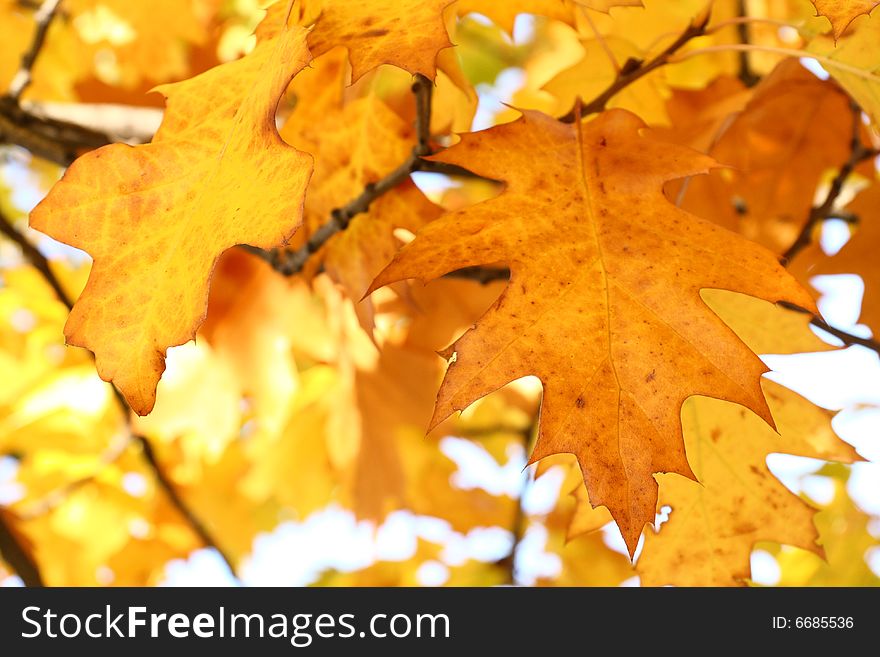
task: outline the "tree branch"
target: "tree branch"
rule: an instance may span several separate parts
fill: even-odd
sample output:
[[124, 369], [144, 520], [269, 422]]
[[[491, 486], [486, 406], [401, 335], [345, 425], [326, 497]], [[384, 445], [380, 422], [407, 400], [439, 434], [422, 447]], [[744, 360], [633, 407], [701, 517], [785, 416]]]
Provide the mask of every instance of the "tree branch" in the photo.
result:
[[453, 271], [445, 275], [444, 278], [460, 279], [476, 281], [482, 285], [487, 285], [496, 281], [508, 281], [510, 277], [510, 270], [507, 268], [498, 268], [477, 266], [473, 266]]
[[[116, 388], [112, 387], [115, 398], [126, 419], [132, 440], [139, 444], [142, 452], [158, 486], [205, 546], [215, 549], [228, 566], [231, 572], [235, 573], [234, 562], [221, 546], [195, 512], [191, 509], [179, 494], [174, 484], [166, 474], [147, 438], [132, 431], [130, 420], [131, 412], [128, 403]], [[0, 232], [18, 245], [22, 250], [24, 256], [41, 274], [68, 310], [72, 309], [74, 303], [52, 271], [48, 261], [42, 253], [14, 228], [7, 218], [0, 213]], [[64, 490], [72, 492], [88, 481], [80, 480]]]
[[36, 24], [35, 33], [30, 47], [27, 52], [23, 55], [20, 68], [13, 78], [7, 95], [13, 102], [17, 104], [22, 94], [32, 82], [32, 69], [44, 45], [48, 31], [57, 13], [61, 0], [45, 0], [34, 15]]
[[379, 181], [367, 185], [360, 195], [345, 205], [332, 211], [330, 220], [313, 233], [305, 244], [297, 250], [289, 251], [276, 249], [269, 251], [246, 245], [241, 245], [245, 250], [262, 258], [271, 264], [274, 269], [286, 276], [291, 276], [300, 272], [310, 257], [324, 246], [334, 235], [347, 229], [352, 219], [358, 215], [368, 211], [373, 202], [405, 181], [413, 172], [421, 170], [423, 164], [422, 157], [431, 153], [430, 134], [431, 101], [433, 88], [433, 84], [426, 76], [417, 75], [413, 87], [416, 103], [416, 118], [417, 142], [408, 158], [399, 166]]
[[[531, 482], [530, 476], [526, 475], [523, 479], [523, 483], [520, 489], [516, 507], [510, 530], [513, 537], [511, 549], [507, 555], [496, 563], [506, 571], [506, 584], [517, 585], [517, 577], [515, 564], [516, 554], [528, 527], [528, 518], [524, 505], [524, 499]], [[535, 415], [528, 427], [518, 431], [526, 456], [528, 456], [532, 435], [536, 429], [539, 416]]]
[[812, 243], [814, 229], [820, 224], [832, 216], [835, 209], [835, 205], [846, 183], [858, 165], [864, 161], [879, 156], [880, 152], [876, 149], [866, 147], [861, 140], [862, 110], [856, 103], [851, 102], [853, 125], [849, 159], [842, 166], [833, 180], [823, 203], [812, 208], [807, 221], [794, 242], [783, 255], [783, 261], [788, 264], [802, 251]]
[[39, 568], [26, 549], [20, 543], [16, 534], [9, 525], [4, 513], [0, 513], [0, 555], [4, 560], [28, 587], [43, 587], [44, 585]]
[[788, 310], [810, 316], [812, 325], [830, 334], [839, 339], [847, 346], [861, 346], [874, 351], [880, 356], [880, 342], [874, 339], [857, 336], [832, 326], [819, 317], [815, 315], [810, 311], [790, 302], [780, 301], [778, 305]]
[[0, 211], [0, 233], [19, 246], [22, 251], [23, 255], [40, 274], [53, 290], [60, 301], [71, 311], [73, 302], [52, 270], [47, 259], [24, 235], [14, 228], [11, 221]]
[[[614, 81], [601, 93], [589, 102], [580, 105], [580, 116], [585, 116], [603, 111], [610, 100], [622, 90], [657, 69], [669, 63], [670, 58], [692, 39], [704, 35], [711, 16], [710, 11], [690, 24], [680, 36], [664, 50], [652, 59], [646, 62], [632, 57], [625, 62]], [[572, 124], [576, 119], [578, 103], [576, 102], [575, 107], [558, 120]]]
[[23, 109], [9, 97], [1, 97], [0, 102], [0, 142], [19, 145], [35, 155], [65, 167], [70, 165], [83, 151], [92, 150], [113, 143], [113, 139], [108, 135], [77, 124], [32, 114]]
[[[748, 51], [741, 51], [738, 53], [739, 59], [739, 72], [738, 76], [745, 86], [750, 88], [755, 86], [759, 82], [761, 78], [752, 70]], [[744, 44], [750, 43], [750, 30], [748, 20], [743, 20], [736, 23], [736, 28], [740, 42]], [[748, 15], [747, 0], [738, 0], [737, 12], [739, 17], [743, 19], [747, 19]]]

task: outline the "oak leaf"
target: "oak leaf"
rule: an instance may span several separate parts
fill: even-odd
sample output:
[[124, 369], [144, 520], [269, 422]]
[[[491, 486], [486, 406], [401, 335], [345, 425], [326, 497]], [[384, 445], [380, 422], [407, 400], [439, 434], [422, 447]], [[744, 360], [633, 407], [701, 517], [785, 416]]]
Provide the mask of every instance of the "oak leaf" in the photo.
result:
[[880, 578], [867, 562], [873, 552], [880, 548], [880, 540], [872, 530], [873, 517], [862, 510], [847, 493], [847, 487], [851, 474], [850, 468], [840, 464], [826, 464], [813, 476], [825, 478], [834, 488], [834, 499], [816, 514], [815, 521], [825, 559], [813, 552], [784, 546], [773, 551], [781, 571], [778, 586], [820, 586], [824, 587], [843, 586], [880, 586]]
[[827, 17], [831, 23], [835, 40], [839, 39], [850, 25], [858, 16], [869, 14], [880, 4], [879, 0], [811, 0], [818, 14]]
[[31, 213], [31, 225], [63, 242], [88, 251], [95, 261], [86, 289], [71, 313], [64, 331], [69, 343], [92, 349], [100, 376], [115, 383], [138, 414], [147, 414], [154, 404], [156, 385], [164, 369], [166, 348], [192, 340], [206, 310], [209, 279], [217, 258], [224, 250], [242, 242], [268, 249], [289, 239], [300, 223], [305, 190], [312, 168], [310, 157], [283, 143], [275, 128], [275, 109], [291, 78], [309, 62], [305, 29], [293, 27], [280, 31], [275, 39], [262, 42], [248, 57], [215, 68], [192, 79], [158, 88], [169, 100], [162, 126], [151, 144], [137, 147], [115, 144], [90, 153], [75, 162], [45, 200]]
[[757, 381], [766, 367], [699, 298], [700, 288], [732, 289], [773, 301], [784, 298], [813, 308], [809, 295], [781, 268], [771, 253], [672, 206], [662, 195], [661, 186], [670, 179], [705, 172], [716, 165], [709, 157], [639, 136], [645, 124], [629, 112], [614, 109], [585, 124], [565, 125], [539, 113], [527, 112], [518, 121], [468, 136], [436, 158], [508, 184], [503, 195], [429, 223], [377, 278], [373, 288], [406, 278], [433, 279], [459, 268], [503, 261], [511, 268], [510, 284], [491, 310], [444, 354], [452, 360], [439, 393], [431, 426], [510, 381], [531, 374], [539, 377], [544, 386], [540, 432], [532, 460], [562, 451], [577, 455], [594, 505], [607, 505], [633, 552], [644, 524], [653, 520], [656, 497], [655, 472], [676, 472], [692, 477], [682, 443], [679, 409], [686, 398], [699, 393], [741, 403], [773, 422]]
[[344, 46], [348, 49], [352, 68], [352, 78], [355, 82], [366, 73], [383, 64], [390, 64], [406, 70], [413, 74], [421, 74], [431, 79], [435, 77], [437, 52], [452, 46], [446, 31], [443, 11], [454, 0], [307, 0], [302, 3], [302, 24], [315, 24], [308, 37], [309, 48], [317, 57], [337, 46]]
[[[827, 171], [837, 169], [848, 159], [853, 124], [848, 97], [832, 82], [818, 79], [795, 60], [786, 60], [762, 81], [742, 111], [717, 124], [718, 131], [709, 145], [702, 136], [687, 145], [697, 148], [708, 146], [707, 154], [730, 167], [688, 181], [680, 194], [672, 193], [684, 209], [702, 216], [712, 217], [715, 222], [781, 254], [794, 242], [808, 218], [815, 199], [815, 191]], [[692, 126], [734, 108], [744, 98], [725, 85], [712, 85], [718, 95], [713, 101], [704, 93], [697, 97], [710, 102], [704, 106], [678, 104], [670, 108], [677, 126]]]
[[681, 411], [687, 450], [699, 482], [687, 480], [675, 474], [659, 474], [660, 504], [672, 507], [669, 519], [656, 533], [647, 532], [644, 551], [636, 567], [644, 585], [739, 585], [750, 577], [749, 561], [752, 548], [757, 541], [770, 540], [821, 553], [813, 520], [815, 509], [789, 491], [772, 475], [765, 462], [770, 452], [849, 462], [859, 459], [854, 450], [836, 437], [831, 427], [831, 414], [775, 383], [765, 381], [764, 388], [779, 429], [779, 435], [745, 409], [721, 401], [702, 398], [689, 400]]
[[880, 51], [876, 46], [880, 37], [880, 20], [872, 19], [859, 19], [858, 25], [838, 42], [828, 37], [818, 37], [812, 40], [807, 49], [810, 53], [822, 57], [822, 65], [853, 99], [871, 118], [876, 123], [880, 118]]

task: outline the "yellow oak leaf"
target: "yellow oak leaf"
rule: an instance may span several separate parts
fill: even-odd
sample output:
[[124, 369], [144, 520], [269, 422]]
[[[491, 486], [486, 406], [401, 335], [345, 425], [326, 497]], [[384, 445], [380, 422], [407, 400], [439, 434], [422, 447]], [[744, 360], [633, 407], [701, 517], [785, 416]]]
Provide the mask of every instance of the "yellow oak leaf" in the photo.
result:
[[875, 124], [880, 120], [880, 50], [876, 46], [880, 37], [880, 21], [873, 17], [861, 17], [847, 35], [838, 42], [828, 37], [817, 37], [811, 41], [807, 50], [811, 53], [824, 57], [822, 64], [830, 74], [873, 120]]
[[880, 577], [871, 569], [866, 561], [870, 553], [880, 548], [880, 540], [871, 531], [872, 517], [861, 510], [848, 494], [846, 486], [850, 476], [849, 468], [840, 464], [828, 464], [817, 472], [816, 476], [827, 477], [834, 486], [834, 499], [816, 514], [815, 520], [824, 554], [824, 559], [813, 552], [785, 546], [772, 550], [781, 569], [779, 586], [820, 586], [824, 587], [843, 586], [880, 586]]
[[672, 206], [661, 193], [667, 180], [708, 171], [716, 163], [705, 155], [640, 136], [645, 123], [625, 110], [612, 110], [585, 124], [568, 125], [531, 111], [515, 122], [470, 135], [435, 159], [463, 166], [507, 185], [499, 197], [430, 222], [378, 277], [373, 288], [406, 278], [434, 279], [458, 268], [504, 262], [512, 271], [509, 286], [490, 311], [444, 354], [452, 360], [437, 399], [432, 426], [509, 381], [536, 374], [544, 386], [540, 430], [532, 461], [560, 451], [576, 453], [593, 503], [607, 506], [633, 551], [644, 524], [653, 521], [656, 498], [655, 471], [692, 474], [684, 454], [679, 412], [686, 397], [702, 394], [741, 403], [772, 422], [757, 380], [767, 368], [700, 299], [700, 288], [730, 289], [773, 301], [785, 299], [813, 308], [809, 295], [781, 267], [770, 252]]
[[101, 378], [114, 382], [139, 415], [151, 411], [167, 348], [192, 339], [205, 314], [210, 275], [221, 252], [243, 242], [264, 248], [276, 247], [290, 237], [300, 224], [305, 189], [312, 169], [311, 158], [282, 142], [275, 128], [275, 109], [290, 80], [309, 61], [305, 29], [292, 27], [281, 30], [275, 39], [264, 41], [248, 57], [213, 69], [190, 80], [158, 88], [169, 100], [162, 126], [151, 144], [137, 147], [115, 144], [90, 153], [76, 161], [31, 216], [31, 225], [65, 243], [86, 250], [95, 260], [86, 289], [70, 315], [64, 331], [69, 343], [92, 349]]
[[[618, 71], [606, 54], [607, 47], [621, 63], [630, 59], [641, 60], [645, 54], [626, 39], [609, 35], [601, 40], [593, 38], [583, 40], [584, 56], [576, 65], [560, 73], [542, 87], [558, 99], [557, 114], [564, 114], [573, 107], [577, 98], [588, 100], [598, 96], [608, 88], [618, 76]], [[626, 87], [610, 101], [609, 107], [622, 108], [635, 112], [647, 122], [654, 124], [668, 123], [665, 105], [671, 92], [664, 82], [662, 70], [657, 75], [647, 76]]]
[[764, 388], [779, 431], [779, 436], [756, 416], [745, 409], [722, 401], [702, 398], [689, 399], [681, 411], [688, 454], [698, 481], [691, 481], [675, 474], [659, 474], [660, 504], [672, 507], [669, 519], [657, 532], [647, 532], [644, 550], [636, 566], [643, 584], [649, 586], [672, 584], [684, 586], [741, 584], [750, 577], [750, 554], [756, 541], [769, 540], [795, 546], [821, 554], [816, 528], [813, 524], [814, 508], [790, 492], [772, 475], [765, 462], [770, 452], [849, 462], [860, 459], [854, 450], [836, 437], [831, 427], [831, 414], [777, 384], [765, 380]]
[[811, 0], [818, 14], [826, 17], [831, 23], [835, 40], [839, 39], [854, 20], [861, 15], [869, 14], [880, 4], [879, 0]]

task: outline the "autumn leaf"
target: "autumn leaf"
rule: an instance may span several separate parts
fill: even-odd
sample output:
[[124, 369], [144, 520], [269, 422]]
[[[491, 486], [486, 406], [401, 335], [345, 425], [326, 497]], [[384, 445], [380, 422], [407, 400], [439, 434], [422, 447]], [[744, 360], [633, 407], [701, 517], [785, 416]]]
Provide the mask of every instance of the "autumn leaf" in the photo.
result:
[[[848, 98], [833, 82], [819, 80], [793, 59], [784, 62], [762, 81], [741, 111], [725, 120], [710, 124], [716, 131], [711, 141], [697, 134], [694, 141], [672, 139], [696, 148], [708, 147], [706, 152], [731, 168], [711, 172], [709, 176], [689, 180], [673, 195], [684, 209], [702, 216], [712, 217], [715, 222], [783, 254], [795, 240], [808, 219], [818, 185], [826, 171], [836, 169], [848, 159], [852, 132], [852, 118]], [[716, 100], [703, 105], [692, 105], [699, 110], [694, 114], [682, 103], [670, 109], [676, 113], [676, 123], [690, 133], [694, 126], [726, 113], [742, 100], [742, 95], [715, 85]]]
[[812, 40], [807, 49], [810, 53], [824, 58], [824, 65], [830, 74], [849, 94], [864, 111], [876, 122], [880, 117], [880, 53], [875, 46], [880, 35], [880, 21], [871, 18], [858, 20], [862, 24], [859, 29], [847, 35], [838, 42], [826, 37], [819, 37]]
[[[438, 160], [470, 167], [482, 176], [504, 181], [508, 187], [500, 197], [429, 223], [378, 277], [372, 288], [405, 278], [429, 280], [459, 268], [502, 261], [511, 268], [510, 285], [491, 311], [445, 353], [452, 361], [438, 396], [432, 426], [509, 381], [530, 374], [540, 377], [545, 389], [539, 438], [531, 460], [560, 452], [574, 452], [578, 457], [593, 503], [608, 506], [633, 552], [643, 525], [653, 520], [656, 497], [655, 471], [692, 475], [682, 445], [679, 411], [685, 398], [699, 393], [743, 404], [773, 422], [757, 382], [765, 367], [699, 299], [700, 288], [733, 289], [773, 301], [785, 298], [811, 307], [809, 296], [781, 268], [770, 253], [673, 207], [661, 194], [662, 183], [672, 178], [702, 173], [716, 165], [709, 157], [638, 136], [644, 124], [627, 111], [613, 110], [584, 125], [566, 125], [529, 111], [519, 121], [463, 138], [460, 144], [438, 156]], [[688, 232], [673, 235], [684, 224]]]
[[307, 25], [314, 20], [315, 26], [308, 36], [308, 46], [316, 57], [339, 45], [348, 49], [352, 67], [352, 78], [355, 82], [366, 73], [383, 64], [389, 64], [406, 70], [413, 74], [419, 73], [431, 79], [435, 77], [437, 52], [451, 46], [445, 27], [443, 11], [454, 0], [309, 0], [302, 3], [303, 24]]
[[871, 531], [872, 517], [863, 511], [847, 494], [846, 487], [852, 473], [847, 466], [839, 464], [826, 464], [814, 476], [826, 478], [833, 485], [834, 496], [830, 504], [824, 505], [815, 518], [825, 559], [813, 552], [786, 546], [768, 546], [776, 558], [781, 570], [779, 586], [880, 586], [880, 579], [866, 562], [880, 542]]
[[827, 17], [831, 23], [835, 40], [839, 39], [850, 25], [858, 16], [869, 14], [880, 4], [877, 0], [811, 0], [818, 14]]
[[699, 483], [670, 473], [658, 475], [661, 494], [660, 503], [672, 507], [670, 518], [657, 533], [647, 532], [644, 552], [636, 567], [644, 585], [653, 586], [671, 583], [678, 585], [731, 585], [744, 582], [750, 575], [749, 560], [752, 548], [757, 541], [770, 540], [821, 553], [812, 519], [815, 509], [790, 492], [772, 475], [765, 462], [768, 451], [849, 462], [859, 459], [852, 448], [837, 439], [830, 426], [831, 415], [777, 384], [765, 382], [764, 387], [780, 436], [747, 410], [721, 401], [702, 398], [689, 400], [682, 411], [687, 450]]
[[309, 61], [305, 29], [282, 29], [276, 40], [264, 41], [249, 57], [216, 68], [193, 79], [158, 89], [168, 97], [168, 107], [161, 129], [151, 144], [137, 147], [116, 144], [85, 155], [72, 166], [61, 181], [31, 215], [32, 226], [64, 242], [88, 251], [95, 261], [86, 289], [72, 312], [65, 329], [68, 342], [93, 350], [101, 377], [115, 383], [138, 414], [147, 414], [152, 408], [167, 348], [190, 340], [204, 317], [210, 274], [221, 252], [241, 242], [269, 249], [287, 240], [299, 225], [305, 189], [311, 170], [311, 158], [283, 143], [275, 130], [274, 115], [278, 101], [291, 79]]

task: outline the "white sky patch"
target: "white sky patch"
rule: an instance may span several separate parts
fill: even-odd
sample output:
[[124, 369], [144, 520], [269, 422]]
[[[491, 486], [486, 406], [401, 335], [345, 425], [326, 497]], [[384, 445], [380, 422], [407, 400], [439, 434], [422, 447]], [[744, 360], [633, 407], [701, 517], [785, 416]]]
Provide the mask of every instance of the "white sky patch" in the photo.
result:
[[766, 462], [770, 471], [783, 485], [793, 493], [797, 495], [804, 491], [803, 481], [808, 476], [813, 474], [824, 465], [824, 461], [791, 455], [774, 453], [768, 455]]
[[818, 276], [812, 278], [810, 282], [822, 295], [818, 305], [824, 319], [831, 325], [835, 327], [863, 337], [869, 337], [871, 332], [866, 326], [858, 325], [861, 305], [865, 289], [863, 280], [857, 275], [844, 274], [840, 275]]
[[835, 256], [851, 238], [851, 233], [849, 223], [840, 219], [832, 218], [825, 221], [822, 227], [821, 242], [821, 247], [825, 254], [829, 256]]
[[476, 88], [479, 98], [479, 104], [471, 128], [474, 132], [487, 129], [495, 124], [495, 116], [505, 109], [504, 104], [510, 102], [514, 93], [523, 87], [525, 82], [525, 72], [519, 68], [512, 67], [504, 70], [498, 75], [493, 85], [479, 84]]
[[25, 491], [24, 486], [19, 482], [16, 479], [20, 464], [17, 459], [8, 456], [4, 456], [0, 458], [0, 506], [8, 506], [24, 498]]
[[530, 527], [520, 542], [515, 557], [514, 564], [517, 583], [528, 586], [534, 585], [539, 578], [550, 578], [558, 576], [562, 570], [562, 562], [558, 555], [546, 551], [548, 532], [544, 525], [536, 524]]
[[449, 568], [441, 562], [433, 560], [421, 564], [416, 573], [416, 579], [420, 586], [434, 587], [441, 586], [449, 580], [450, 574]]
[[506, 495], [513, 498], [519, 498], [528, 474], [523, 472], [526, 462], [525, 450], [520, 445], [512, 445], [507, 454], [509, 460], [503, 465], [499, 465], [490, 453], [477, 442], [457, 437], [445, 437], [440, 442], [440, 450], [459, 467], [450, 480], [456, 488], [466, 490], [482, 489], [493, 495]]
[[186, 560], [180, 559], [171, 560], [166, 566], [164, 580], [159, 586], [186, 586], [211, 587], [236, 586], [240, 585], [217, 552], [213, 549], [202, 549], [192, 552]]
[[800, 59], [800, 63], [808, 70], [820, 79], [825, 80], [829, 79], [830, 75], [828, 72], [816, 59], [804, 57]]
[[548, 515], [556, 505], [565, 476], [565, 471], [559, 467], [553, 467], [538, 478], [530, 483], [525, 492], [522, 503], [525, 512], [530, 515]]
[[769, 553], [764, 550], [754, 550], [751, 555], [751, 578], [755, 583], [769, 586], [773, 586], [779, 583], [782, 573], [779, 565], [775, 558]]
[[820, 505], [828, 505], [834, 500], [836, 491], [834, 480], [828, 477], [817, 475], [811, 475], [803, 478], [801, 484], [804, 493], [812, 500]]

